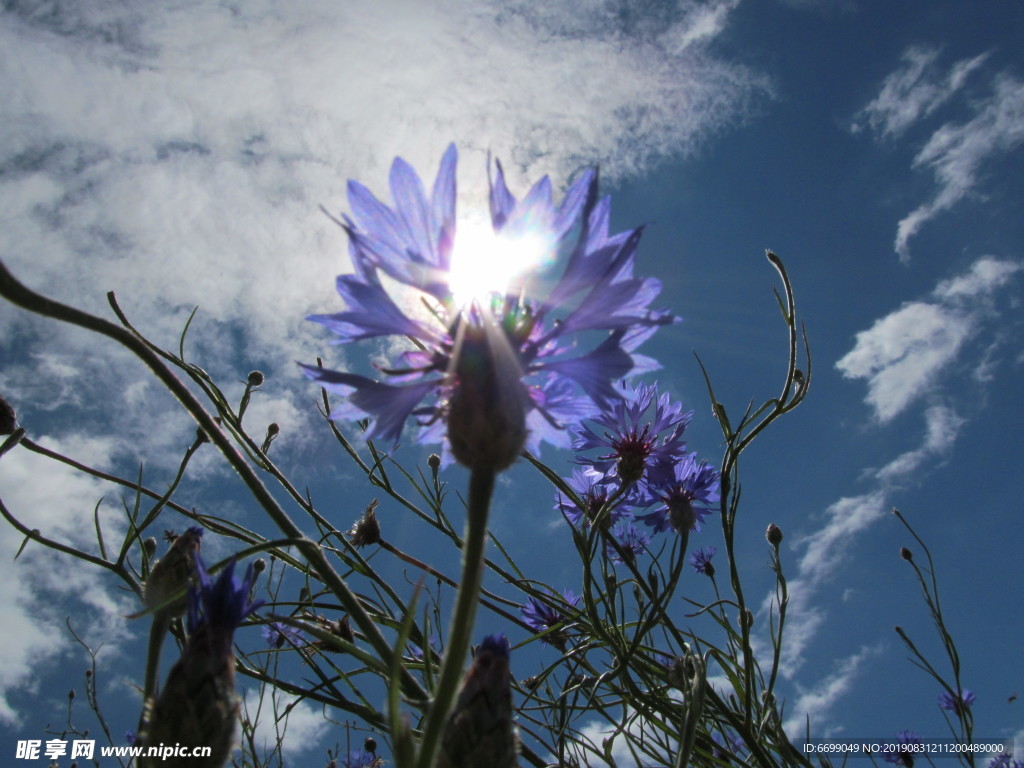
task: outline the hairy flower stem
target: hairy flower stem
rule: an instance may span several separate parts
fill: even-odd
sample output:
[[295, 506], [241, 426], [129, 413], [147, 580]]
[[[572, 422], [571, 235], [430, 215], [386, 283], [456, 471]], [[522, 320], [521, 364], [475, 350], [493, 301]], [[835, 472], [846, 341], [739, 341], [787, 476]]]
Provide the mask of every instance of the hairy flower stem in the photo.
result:
[[466, 530], [463, 546], [462, 572], [450, 629], [433, 702], [426, 717], [417, 768], [431, 768], [435, 765], [438, 748], [446, 720], [456, 696], [467, 653], [469, 649], [482, 581], [488, 515], [496, 473], [491, 469], [474, 468], [471, 472]]

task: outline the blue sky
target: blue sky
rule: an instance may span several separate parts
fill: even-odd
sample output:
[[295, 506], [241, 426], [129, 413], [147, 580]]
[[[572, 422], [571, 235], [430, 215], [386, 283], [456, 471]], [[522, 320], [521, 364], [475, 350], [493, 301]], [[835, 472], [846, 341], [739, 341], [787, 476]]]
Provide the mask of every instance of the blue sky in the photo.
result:
[[[705, 456], [717, 457], [719, 439], [693, 352], [699, 353], [731, 413], [776, 391], [786, 343], [763, 250], [777, 251], [789, 269], [813, 351], [814, 381], [806, 403], [754, 446], [744, 463], [743, 570], [754, 589], [769, 594], [764, 526], [779, 523], [793, 600], [784, 686], [793, 723], [810, 713], [816, 733], [874, 738], [907, 727], [934, 738], [946, 735], [934, 684], [905, 660], [893, 624], [935, 650], [915, 582], [897, 550], [910, 543], [889, 510], [899, 506], [933, 549], [949, 627], [958, 640], [980, 737], [1024, 738], [1022, 703], [1007, 700], [1024, 687], [1019, 641], [1022, 632], [1021, 417], [1024, 154], [1024, 6], [1016, 2], [738, 2], [639, 4], [609, 2], [308, 2], [294, 4], [183, 2], [143, 11], [123, 2], [9, 3], [0, 18], [0, 254], [25, 283], [87, 310], [106, 315], [105, 292], [113, 289], [131, 318], [158, 343], [173, 344], [191, 309], [200, 306], [190, 354], [221, 381], [239, 381], [254, 367], [270, 376], [246, 419], [282, 424], [277, 455], [290, 455], [299, 479], [326, 494], [347, 476], [314, 412], [314, 392], [293, 364], [324, 353], [339, 367], [346, 356], [303, 316], [338, 309], [332, 279], [347, 267], [343, 234], [318, 208], [344, 211], [346, 180], [355, 177], [384, 196], [391, 159], [403, 155], [429, 179], [450, 140], [460, 145], [460, 193], [469, 201], [486, 189], [486, 152], [502, 158], [518, 193], [546, 173], [559, 189], [582, 166], [599, 164], [618, 230], [646, 223], [638, 270], [663, 280], [662, 302], [684, 318], [643, 349], [662, 361], [658, 382], [697, 411], [688, 442]], [[109, 344], [1, 306], [0, 387], [33, 439], [99, 466], [133, 474], [141, 461], [155, 486], [168, 480], [194, 428], [138, 366]], [[6, 633], [0, 668], [0, 732], [9, 748], [60, 718], [69, 679], [79, 686], [82, 655], [62, 625], [68, 614], [94, 644], [103, 639], [108, 697], [128, 696], [141, 671], [116, 663], [116, 648], [137, 659], [141, 631], [122, 617], [136, 608], [100, 575], [31, 547], [14, 563], [20, 537], [0, 528], [0, 576], [11, 586], [0, 599]], [[94, 504], [114, 526], [120, 502], [109, 488], [16, 450], [0, 461], [0, 494], [11, 511], [57, 537], [88, 543]], [[530, 496], [531, 472], [518, 466], [494, 512], [494, 529], [529, 562], [538, 531], [552, 548], [535, 563], [550, 579], [574, 586], [543, 496]], [[245, 514], [224, 467], [210, 450], [190, 466], [187, 501]], [[321, 754], [330, 741], [313, 712], [301, 743]], [[348, 526], [359, 510], [338, 505], [338, 527]], [[568, 475], [568, 455], [544, 454]], [[710, 525], [699, 543], [719, 544]]]

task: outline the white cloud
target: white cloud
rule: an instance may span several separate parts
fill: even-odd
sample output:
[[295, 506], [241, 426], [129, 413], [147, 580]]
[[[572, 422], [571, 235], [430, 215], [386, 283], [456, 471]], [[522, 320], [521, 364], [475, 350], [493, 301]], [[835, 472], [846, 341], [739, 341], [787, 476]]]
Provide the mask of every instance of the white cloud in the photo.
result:
[[926, 392], [935, 376], [953, 360], [975, 328], [975, 320], [972, 316], [940, 305], [923, 302], [912, 302], [876, 321], [870, 329], [857, 333], [854, 348], [835, 364], [846, 378], [863, 378], [868, 380], [867, 402], [874, 410], [876, 418], [883, 422], [890, 420]]
[[1021, 267], [1020, 263], [1006, 260], [1001, 260], [991, 256], [986, 256], [977, 260], [965, 274], [940, 282], [933, 292], [934, 296], [942, 300], [972, 297], [989, 293], [994, 289], [1003, 286]]
[[958, 61], [945, 73], [938, 72], [937, 62], [939, 50], [914, 46], [904, 52], [902, 66], [884, 80], [881, 92], [857, 115], [852, 125], [854, 133], [868, 127], [886, 137], [897, 137], [919, 120], [930, 115], [963, 87], [968, 76], [986, 61], [989, 54], [985, 53], [972, 58]]
[[938, 376], [963, 352], [965, 342], [978, 332], [987, 314], [992, 294], [1021, 269], [1018, 263], [986, 256], [978, 259], [962, 274], [939, 283], [932, 293], [935, 301], [914, 301], [879, 319], [868, 330], [857, 332], [853, 348], [837, 362], [836, 366], [847, 379], [866, 379], [868, 386], [867, 402], [880, 422], [888, 422], [931, 389]]
[[923, 443], [918, 447], [899, 455], [876, 472], [876, 478], [884, 483], [896, 482], [909, 477], [927, 461], [937, 456], [942, 456], [950, 450], [966, 420], [957, 414], [953, 409], [946, 406], [937, 405], [928, 408], [925, 414], [926, 425], [926, 436]]
[[813, 688], [801, 692], [791, 706], [789, 719], [784, 723], [784, 730], [789, 733], [800, 733], [805, 729], [807, 716], [811, 717], [812, 723], [819, 723], [828, 716], [829, 710], [845, 695], [849, 692], [863, 667], [881, 652], [881, 647], [862, 647], [855, 653], [837, 663], [833, 672], [818, 682]]
[[322, 710], [306, 701], [299, 701], [297, 697], [289, 696], [268, 689], [262, 701], [259, 689], [247, 689], [244, 698], [243, 716], [255, 725], [254, 743], [261, 754], [271, 754], [280, 746], [283, 757], [292, 758], [318, 747], [320, 741], [331, 727]]
[[[16, 561], [14, 557], [25, 538], [5, 522], [0, 527], [0, 579], [5, 585], [0, 601], [0, 613], [4, 618], [4, 653], [0, 659], [0, 720], [17, 724], [19, 715], [10, 705], [9, 694], [16, 689], [31, 689], [39, 678], [39, 669], [73, 647], [64, 622], [69, 615], [76, 630], [90, 639], [100, 638], [109, 647], [114, 647], [127, 631], [122, 617], [138, 607], [114, 596], [104, 572], [34, 543], [29, 543]], [[7, 510], [29, 528], [37, 528], [44, 536], [95, 554], [98, 552], [92, 519], [93, 509], [104, 493], [100, 482], [22, 448], [17, 448], [0, 459], [0, 494]], [[107, 465], [114, 446], [111, 441], [74, 435], [61, 441], [41, 438], [51, 449], [76, 456], [99, 468]], [[110, 506], [102, 505], [100, 517], [109, 546], [122, 528]]]
[[905, 217], [898, 224], [895, 248], [902, 262], [910, 259], [909, 241], [923, 225], [939, 214], [951, 208], [970, 192], [977, 183], [980, 170], [985, 163], [1016, 148], [1024, 139], [1024, 84], [1008, 76], [996, 78], [993, 96], [979, 106], [976, 117], [961, 125], [945, 124], [935, 132], [914, 160], [914, 166], [931, 168], [939, 188], [936, 194]]

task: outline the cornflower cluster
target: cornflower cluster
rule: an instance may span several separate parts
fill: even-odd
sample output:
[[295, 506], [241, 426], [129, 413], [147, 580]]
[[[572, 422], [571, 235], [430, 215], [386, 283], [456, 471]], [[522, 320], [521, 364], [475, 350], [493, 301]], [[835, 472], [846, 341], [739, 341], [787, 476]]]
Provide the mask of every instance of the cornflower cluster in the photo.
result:
[[[574, 527], [584, 521], [608, 531], [618, 546], [610, 545], [609, 556], [617, 562], [634, 558], [646, 548], [651, 536], [641, 523], [656, 534], [671, 530], [681, 533], [698, 530], [719, 498], [719, 473], [705, 461], [687, 450], [683, 436], [694, 412], [684, 410], [665, 393], [659, 396], [657, 384], [620, 385], [622, 397], [589, 423], [577, 427], [573, 447], [577, 454], [576, 463], [580, 465], [565, 481], [576, 497], [556, 492], [555, 506]], [[714, 549], [694, 567], [705, 573]]]
[[[542, 440], [568, 448], [567, 426], [611, 408], [621, 397], [611, 382], [651, 367], [651, 361], [633, 352], [660, 326], [677, 320], [670, 313], [649, 307], [662, 288], [658, 280], [633, 276], [640, 228], [609, 235], [610, 198], [599, 199], [597, 172], [586, 171], [570, 186], [560, 205], [553, 204], [551, 183], [545, 176], [519, 201], [508, 190], [500, 162], [489, 176], [489, 218], [482, 235], [471, 226], [472, 217], [456, 219], [456, 151], [453, 144], [445, 153], [429, 197], [414, 169], [397, 157], [389, 174], [393, 208], [384, 204], [359, 182], [348, 182], [351, 213], [339, 222], [348, 234], [353, 273], [337, 277], [337, 289], [347, 306], [345, 311], [308, 318], [329, 328], [341, 343], [397, 336], [405, 339], [407, 348], [392, 365], [377, 366], [380, 378], [304, 365], [307, 375], [346, 399], [331, 414], [332, 419], [371, 420], [366, 437], [396, 442], [408, 418], [416, 419], [420, 443], [443, 443], [445, 456], [472, 468], [505, 469], [527, 446], [536, 452]], [[464, 295], [465, 274], [501, 273], [504, 280]], [[545, 269], [565, 250], [569, 252], [561, 270]], [[545, 279], [551, 288], [537, 290]]]

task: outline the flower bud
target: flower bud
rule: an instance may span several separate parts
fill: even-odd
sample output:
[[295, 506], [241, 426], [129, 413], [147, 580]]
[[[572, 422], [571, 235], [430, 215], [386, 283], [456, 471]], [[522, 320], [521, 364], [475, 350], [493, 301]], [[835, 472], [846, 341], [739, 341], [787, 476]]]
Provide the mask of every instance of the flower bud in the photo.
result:
[[525, 421], [526, 394], [520, 381], [521, 373], [513, 352], [488, 338], [487, 331], [500, 336], [501, 330], [475, 328], [466, 323], [462, 330], [461, 345], [456, 363], [453, 393], [449, 402], [447, 422], [449, 442], [454, 458], [469, 469], [483, 469], [497, 472], [510, 466], [520, 454], [525, 444], [527, 433]]
[[438, 768], [461, 768], [465, 766], [489, 766], [495, 768], [513, 768], [517, 765], [518, 737], [514, 723], [510, 683], [509, 646], [507, 638], [497, 635], [486, 637], [477, 650], [472, 664], [464, 679], [453, 710], [443, 731]]
[[428, 466], [431, 470], [436, 472], [440, 468], [441, 464], [441, 458], [437, 453], [433, 453], [429, 455], [427, 460]]
[[372, 753], [376, 753], [377, 748], [377, 744], [376, 740], [372, 737], [366, 737], [363, 747], [365, 751]]
[[147, 609], [165, 611], [172, 616], [182, 615], [187, 605], [186, 590], [195, 576], [195, 556], [199, 553], [203, 528], [191, 527], [184, 534], [173, 537], [170, 549], [153, 567], [145, 584], [144, 601]]
[[900, 550], [900, 555], [903, 560], [910, 562], [913, 560], [913, 554], [911, 550], [903, 546]]
[[768, 527], [766, 531], [766, 538], [771, 545], [777, 548], [781, 543], [783, 539], [783, 532], [776, 524], [772, 523]]
[[148, 537], [143, 542], [143, 547], [147, 557], [151, 559], [155, 556], [158, 546], [158, 540], [154, 537]]
[[262, 572], [266, 570], [267, 564], [266, 560], [263, 558], [258, 558], [253, 564], [253, 568], [255, 576], [259, 576]]
[[248, 386], [253, 387], [259, 387], [264, 383], [265, 377], [263, 373], [257, 369], [248, 374], [247, 381]]

